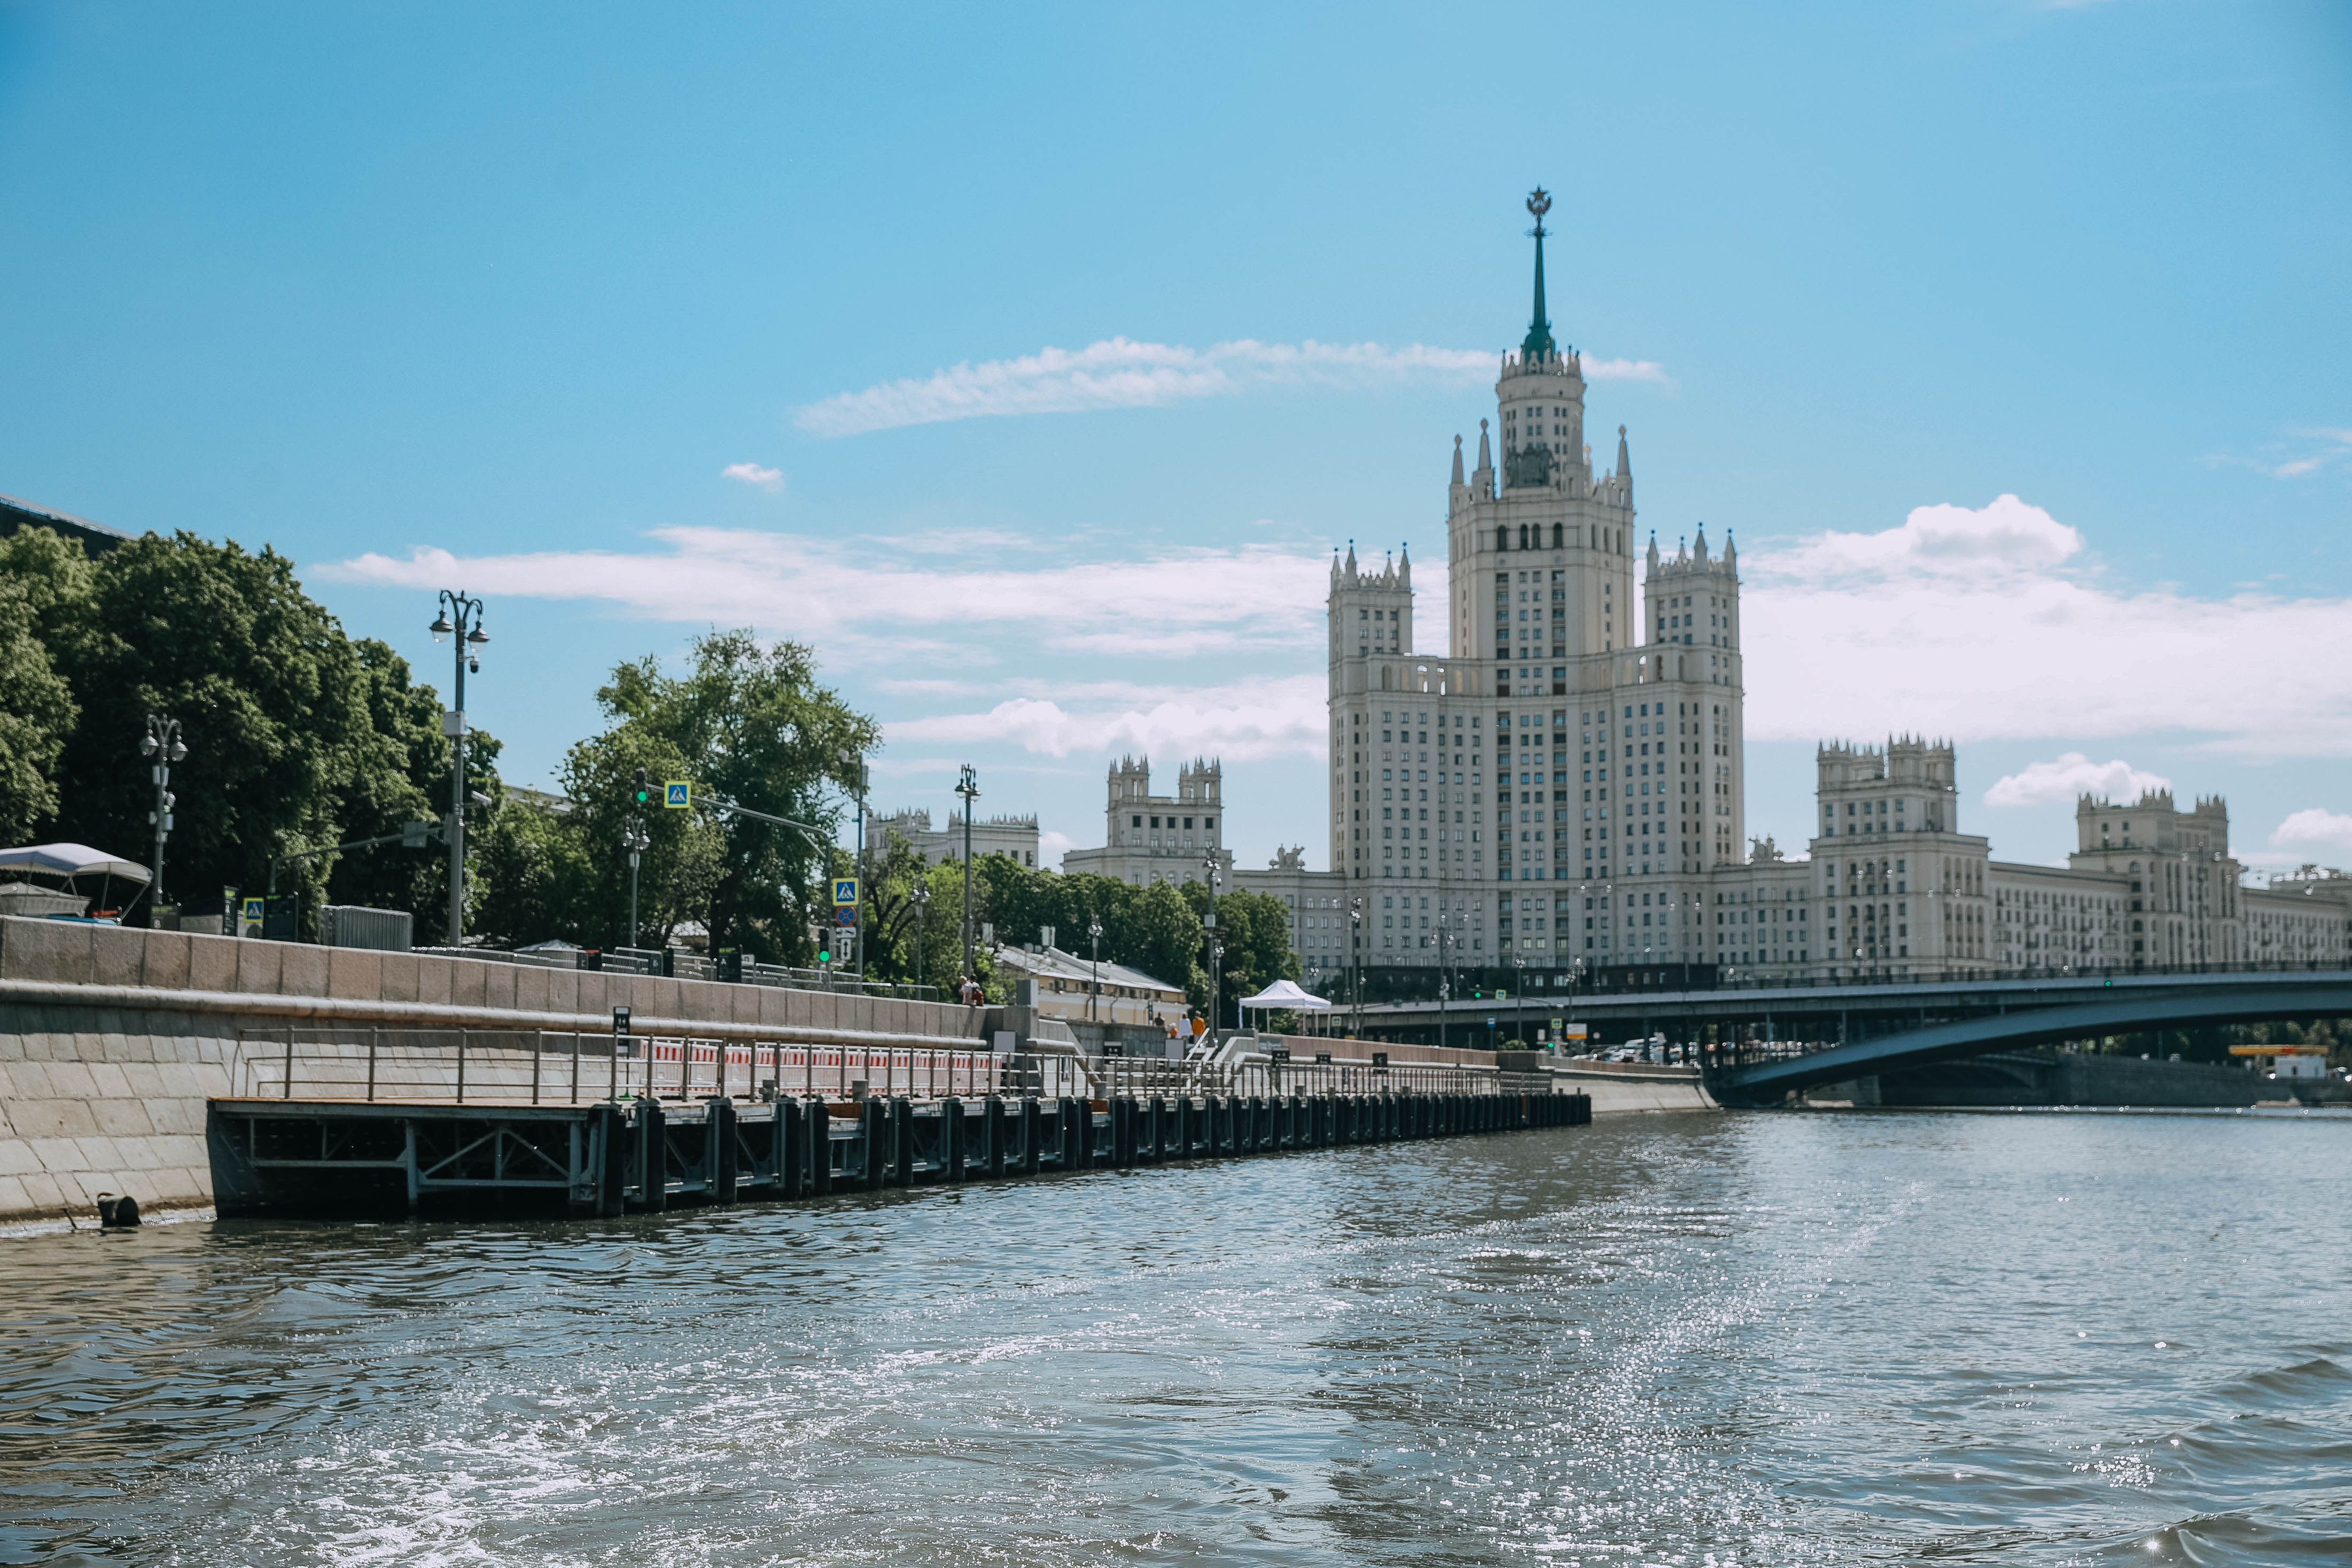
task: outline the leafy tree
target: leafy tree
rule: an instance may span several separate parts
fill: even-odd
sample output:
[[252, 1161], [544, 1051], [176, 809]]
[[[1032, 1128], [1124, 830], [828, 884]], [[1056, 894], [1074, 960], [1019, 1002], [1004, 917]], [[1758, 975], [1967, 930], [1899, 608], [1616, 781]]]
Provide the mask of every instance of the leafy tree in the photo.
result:
[[23, 586], [0, 576], [0, 843], [25, 842], [35, 825], [54, 816], [59, 802], [54, 780], [57, 766], [79, 712], [67, 681], [55, 671], [39, 633], [39, 619], [30, 595]]
[[[1217, 1022], [1229, 1023], [1234, 1019], [1236, 1002], [1280, 978], [1297, 979], [1301, 972], [1299, 959], [1290, 946], [1287, 906], [1278, 897], [1247, 891], [1237, 891], [1218, 896], [1216, 908], [1223, 949], [1220, 967]], [[1197, 917], [1208, 911], [1209, 894], [1202, 883], [1189, 883], [1183, 887], [1187, 903]]]
[[[721, 827], [706, 813], [664, 808], [659, 786], [667, 779], [691, 778], [695, 768], [664, 734], [646, 724], [624, 723], [570, 749], [562, 773], [566, 794], [574, 804], [561, 821], [579, 875], [568, 886], [573, 899], [564, 928], [571, 940], [614, 947], [628, 941], [629, 869], [624, 832], [631, 817], [641, 821], [649, 841], [638, 871], [639, 943], [656, 950], [667, 946], [680, 923], [705, 919], [723, 876], [728, 846]], [[652, 788], [653, 799], [641, 805], [635, 797], [640, 769]]]
[[[857, 758], [877, 748], [880, 737], [876, 722], [847, 708], [834, 692], [815, 684], [811, 652], [792, 643], [763, 649], [748, 630], [708, 634], [694, 643], [692, 669], [681, 676], [667, 676], [651, 657], [620, 666], [597, 699], [615, 726], [691, 761], [690, 776], [698, 794], [812, 825], [823, 841], [838, 819], [840, 795], [853, 781]], [[729, 813], [719, 821], [719, 860], [704, 915], [714, 947], [732, 946], [768, 961], [809, 962], [807, 917], [830, 900], [812, 897], [814, 879], [830, 873], [830, 853], [794, 831]]]
[[566, 823], [564, 814], [510, 795], [488, 821], [479, 838], [469, 841], [475, 862], [472, 871], [480, 889], [473, 906], [474, 926], [488, 940], [510, 948], [557, 937], [587, 946], [604, 939], [602, 930], [590, 930], [582, 913], [593, 906], [595, 872], [587, 860], [583, 835]]
[[[391, 717], [420, 704], [437, 713], [429, 693], [414, 694], [390, 650], [352, 643], [334, 619], [303, 593], [288, 558], [183, 534], [131, 539], [92, 562], [77, 541], [27, 528], [0, 543], [0, 580], [10, 584], [79, 711], [68, 717], [53, 765], [63, 784], [53, 804], [27, 792], [31, 821], [54, 813], [51, 833], [143, 861], [152, 851], [152, 779], [139, 748], [150, 712], [180, 718], [189, 756], [173, 768], [176, 820], [168, 852], [167, 890], [265, 886], [273, 854], [390, 831], [414, 806], [415, 737]], [[282, 875], [280, 889], [322, 893], [333, 870], [321, 860]], [[59, 713], [22, 698], [5, 704], [9, 712]]]

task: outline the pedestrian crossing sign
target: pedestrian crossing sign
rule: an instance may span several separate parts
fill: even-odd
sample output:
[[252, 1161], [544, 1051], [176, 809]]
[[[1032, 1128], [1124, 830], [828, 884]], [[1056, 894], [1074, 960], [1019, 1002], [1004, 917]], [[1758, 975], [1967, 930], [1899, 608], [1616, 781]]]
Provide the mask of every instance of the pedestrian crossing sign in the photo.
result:
[[860, 901], [858, 879], [853, 877], [833, 878], [833, 901], [835, 905], [856, 906]]
[[665, 807], [670, 809], [690, 809], [690, 781], [675, 780], [665, 782]]

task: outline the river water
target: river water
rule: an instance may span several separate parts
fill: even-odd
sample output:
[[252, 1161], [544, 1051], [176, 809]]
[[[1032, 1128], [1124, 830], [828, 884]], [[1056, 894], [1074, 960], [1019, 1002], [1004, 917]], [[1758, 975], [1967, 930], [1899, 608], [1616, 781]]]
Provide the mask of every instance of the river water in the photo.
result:
[[165, 1563], [958, 1563], [1612, 1564], [2273, 1563], [2352, 1560], [2352, 1127], [2306, 1118], [1759, 1113], [1628, 1116], [1581, 1128], [619, 1221], [356, 1226], [200, 1222], [0, 1241], [0, 1562]]

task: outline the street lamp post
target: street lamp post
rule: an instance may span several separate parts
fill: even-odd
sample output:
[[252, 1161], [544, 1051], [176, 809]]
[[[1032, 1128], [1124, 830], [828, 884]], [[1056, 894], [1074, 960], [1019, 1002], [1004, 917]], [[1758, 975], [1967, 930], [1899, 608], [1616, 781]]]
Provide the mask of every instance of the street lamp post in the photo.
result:
[[[845, 753], [843, 761], [856, 768], [856, 794], [858, 820], [856, 859], [859, 882], [859, 902], [861, 909], [867, 897], [866, 832], [867, 796], [871, 772], [860, 754]], [[863, 917], [853, 928], [853, 971], [862, 982], [864, 977]]]
[[629, 946], [633, 949], [639, 947], [639, 882], [641, 852], [651, 844], [645, 820], [634, 814], [625, 819], [622, 841], [627, 852], [630, 873]]
[[1524, 955], [1515, 952], [1513, 958], [1515, 979], [1515, 1031], [1524, 1046], [1525, 960]]
[[[140, 744], [141, 754], [154, 759], [150, 771], [154, 790], [151, 821], [154, 829], [153, 864], [148, 891], [151, 923], [163, 901], [165, 844], [173, 825], [173, 808], [176, 800], [169, 788], [171, 765], [185, 758], [186, 748], [181, 738], [181, 721], [150, 713], [146, 717], [146, 732]], [[225, 912], [234, 920], [235, 910]], [[236, 927], [226, 927], [233, 934]]]
[[483, 602], [458, 591], [443, 590], [438, 596], [443, 609], [429, 629], [437, 643], [445, 634], [453, 637], [455, 655], [452, 708], [444, 715], [444, 729], [453, 744], [451, 805], [446, 838], [450, 855], [448, 945], [462, 948], [465, 908], [464, 852], [466, 789], [465, 775], [465, 678], [469, 670], [478, 673], [478, 649], [489, 640], [480, 627]]
[[928, 931], [928, 906], [931, 894], [927, 876], [924, 881], [919, 883], [915, 894], [916, 915], [916, 946], [917, 986], [924, 984], [924, 962]]
[[1352, 1008], [1351, 1032], [1356, 1037], [1361, 1036], [1361, 992], [1360, 977], [1364, 897], [1360, 895], [1352, 895], [1349, 904], [1349, 927], [1350, 936], [1349, 954]]
[[1091, 946], [1091, 958], [1093, 969], [1092, 987], [1089, 998], [1088, 1019], [1091, 1023], [1097, 1020], [1097, 999], [1100, 994], [1099, 973], [1099, 941], [1104, 931], [1098, 915], [1090, 915], [1088, 930]]
[[[1202, 919], [1208, 947], [1211, 983], [1208, 1011], [1212, 1032], [1217, 1027], [1220, 1011], [1222, 941], [1217, 927], [1217, 903], [1221, 866], [1213, 851], [1203, 857], [1203, 864], [1208, 890], [1208, 906]], [[1237, 1008], [1237, 1030], [1239, 1019]]]
[[972, 862], [971, 858], [973, 803], [980, 795], [974, 767], [968, 763], [961, 766], [960, 780], [952, 792], [963, 800], [963, 822], [964, 830], [962, 940], [964, 972], [967, 977], [976, 978], [976, 960], [974, 946]]

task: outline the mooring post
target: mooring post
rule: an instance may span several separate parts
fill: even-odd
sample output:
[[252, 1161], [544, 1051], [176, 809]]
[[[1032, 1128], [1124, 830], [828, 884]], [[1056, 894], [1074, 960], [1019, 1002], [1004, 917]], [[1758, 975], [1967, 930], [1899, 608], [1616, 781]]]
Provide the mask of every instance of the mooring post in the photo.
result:
[[641, 1207], [649, 1212], [659, 1212], [667, 1207], [667, 1134], [665, 1112], [658, 1101], [649, 1099], [640, 1103], [638, 1109], [638, 1167]]
[[963, 1106], [960, 1098], [950, 1095], [940, 1101], [941, 1164], [943, 1179], [950, 1183], [961, 1183], [964, 1178], [965, 1157], [963, 1146]]
[[803, 1154], [806, 1174], [806, 1190], [815, 1197], [830, 1193], [832, 1184], [833, 1160], [829, 1107], [822, 1098], [813, 1098], [805, 1102], [806, 1133]]
[[1024, 1176], [1034, 1177], [1039, 1174], [1041, 1166], [1042, 1107], [1038, 1099], [1034, 1094], [1024, 1094], [1021, 1103], [1020, 1114], [1022, 1128], [1022, 1171]]
[[739, 1175], [735, 1106], [722, 1095], [707, 1101], [705, 1159], [705, 1185], [716, 1203], [730, 1204], [736, 1202]]
[[911, 1103], [906, 1095], [898, 1095], [889, 1102], [892, 1132], [891, 1136], [895, 1181], [903, 1187], [910, 1187], [914, 1183], [914, 1161], [915, 1155]]
[[780, 1092], [772, 1103], [771, 1166], [773, 1190], [780, 1198], [799, 1197], [803, 1190], [799, 1158], [799, 1106]]
[[626, 1152], [621, 1112], [616, 1104], [597, 1105], [592, 1114], [593, 1145], [597, 1177], [594, 1212], [601, 1218], [612, 1218], [622, 1213], [624, 1191], [626, 1180]]

